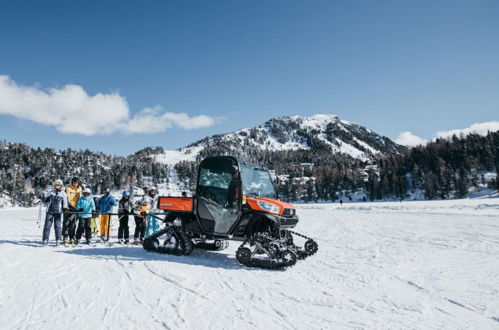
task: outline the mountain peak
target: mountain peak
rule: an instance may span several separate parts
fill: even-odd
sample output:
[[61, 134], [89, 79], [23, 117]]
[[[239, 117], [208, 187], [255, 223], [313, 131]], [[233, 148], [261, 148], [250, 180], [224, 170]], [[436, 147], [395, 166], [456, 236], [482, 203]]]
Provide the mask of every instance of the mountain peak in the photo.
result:
[[285, 116], [269, 119], [264, 124], [251, 128], [244, 128], [229, 133], [213, 135], [198, 141], [179, 151], [181, 153], [188, 153], [191, 159], [199, 153], [206, 154], [203, 150], [210, 149], [211, 153], [228, 154], [250, 154], [254, 151], [268, 151], [266, 152], [303, 150], [314, 151], [331, 152], [331, 156], [340, 154], [345, 157], [367, 161], [372, 159], [377, 155], [387, 153], [397, 153], [403, 148], [388, 138], [380, 135], [360, 125], [340, 119], [336, 114], [316, 114], [311, 116]]

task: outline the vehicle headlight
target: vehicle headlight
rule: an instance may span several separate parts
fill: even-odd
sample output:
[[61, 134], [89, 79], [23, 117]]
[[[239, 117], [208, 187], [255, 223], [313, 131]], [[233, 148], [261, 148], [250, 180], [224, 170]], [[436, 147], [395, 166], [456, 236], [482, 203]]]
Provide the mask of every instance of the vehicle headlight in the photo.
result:
[[258, 206], [262, 209], [271, 213], [279, 214], [280, 210], [280, 208], [279, 206], [275, 204], [262, 201], [258, 201]]

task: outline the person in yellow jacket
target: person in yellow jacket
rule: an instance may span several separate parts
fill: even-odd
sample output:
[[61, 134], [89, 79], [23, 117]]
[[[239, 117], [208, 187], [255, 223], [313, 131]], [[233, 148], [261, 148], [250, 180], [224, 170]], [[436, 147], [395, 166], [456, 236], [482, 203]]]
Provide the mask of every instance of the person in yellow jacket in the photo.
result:
[[[80, 180], [76, 177], [71, 178], [71, 184], [66, 188], [65, 192], [67, 197], [68, 203], [68, 208], [69, 212], [77, 212], [76, 206], [80, 197], [82, 193], [82, 189], [80, 185]], [[63, 241], [66, 246], [68, 243], [68, 237], [70, 242], [74, 243], [76, 232], [77, 214], [70, 213], [64, 215], [62, 230], [63, 236]]]

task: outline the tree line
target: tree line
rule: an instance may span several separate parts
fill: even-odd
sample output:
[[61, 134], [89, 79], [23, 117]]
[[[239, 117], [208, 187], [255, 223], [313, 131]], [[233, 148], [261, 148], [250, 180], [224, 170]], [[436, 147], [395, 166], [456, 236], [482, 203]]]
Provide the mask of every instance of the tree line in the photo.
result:
[[279, 178], [285, 175], [285, 179], [278, 179], [275, 184], [280, 198], [290, 201], [335, 201], [339, 199], [351, 199], [356, 192], [364, 192], [364, 200], [406, 199], [416, 194], [425, 199], [465, 198], [470, 190], [486, 186], [493, 189], [499, 189], [499, 176], [492, 179], [484, 177], [486, 172], [499, 173], [499, 132], [491, 132], [485, 136], [473, 134], [463, 137], [454, 136], [449, 139], [437, 139], [424, 146], [400, 149], [400, 151], [373, 155], [370, 161], [363, 161], [342, 153], [332, 154], [330, 150], [320, 147], [307, 150], [287, 150], [283, 151], [263, 150], [250, 145], [237, 146], [225, 141], [212, 140], [200, 154], [195, 162], [182, 162], [176, 165], [179, 176], [191, 182], [191, 187], [194, 188], [197, 166], [204, 157], [214, 155], [231, 155], [244, 161], [262, 164], [275, 171]]
[[155, 184], [167, 180], [169, 174], [167, 166], [152, 161], [151, 155], [163, 151], [149, 148], [127, 157], [113, 156], [87, 150], [74, 150], [70, 149], [59, 151], [48, 148], [32, 148], [25, 144], [0, 141], [0, 197], [7, 195], [20, 205], [32, 206], [40, 192], [51, 186], [54, 179], [62, 179], [67, 185], [72, 177], [78, 177], [86, 187], [91, 188], [93, 192], [99, 193], [106, 188], [115, 189], [121, 189], [148, 184]]
[[[198, 165], [204, 157], [215, 155], [232, 155], [243, 161], [262, 164], [276, 172], [276, 189], [281, 199], [289, 201], [335, 201], [339, 199], [347, 200], [361, 191], [365, 200], [404, 199], [416, 194], [425, 199], [465, 198], [471, 189], [487, 186], [492, 189], [499, 189], [499, 178], [484, 174], [499, 172], [499, 132], [491, 132], [485, 136], [473, 134], [463, 137], [454, 136], [449, 139], [438, 139], [425, 145], [412, 148], [402, 148], [396, 153], [392, 152], [372, 155], [370, 160], [360, 160], [341, 153], [334, 154], [321, 146], [307, 150], [289, 150], [279, 151], [262, 149], [250, 143], [239, 145], [235, 142], [222, 141], [223, 135], [204, 140], [205, 147], [198, 155], [195, 162], [180, 162], [174, 166], [180, 181], [186, 182], [194, 192]], [[154, 155], [165, 151], [160, 147], [147, 148], [127, 157], [113, 156], [87, 150], [62, 150], [32, 148], [24, 144], [0, 141], [0, 196], [7, 195], [22, 205], [31, 206], [39, 193], [58, 178], [68, 181], [74, 176], [78, 177], [97, 194], [106, 188], [117, 189], [167, 182], [169, 178], [169, 166], [153, 161]]]

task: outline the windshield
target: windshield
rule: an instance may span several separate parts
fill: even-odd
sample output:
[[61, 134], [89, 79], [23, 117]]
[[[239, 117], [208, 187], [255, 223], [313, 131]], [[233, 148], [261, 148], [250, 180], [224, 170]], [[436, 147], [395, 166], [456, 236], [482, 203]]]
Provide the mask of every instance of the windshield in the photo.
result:
[[271, 177], [269, 172], [265, 170], [259, 168], [254, 165], [248, 164], [240, 164], [243, 194], [249, 196], [264, 197], [276, 199], [276, 195], [274, 187], [272, 183]]

